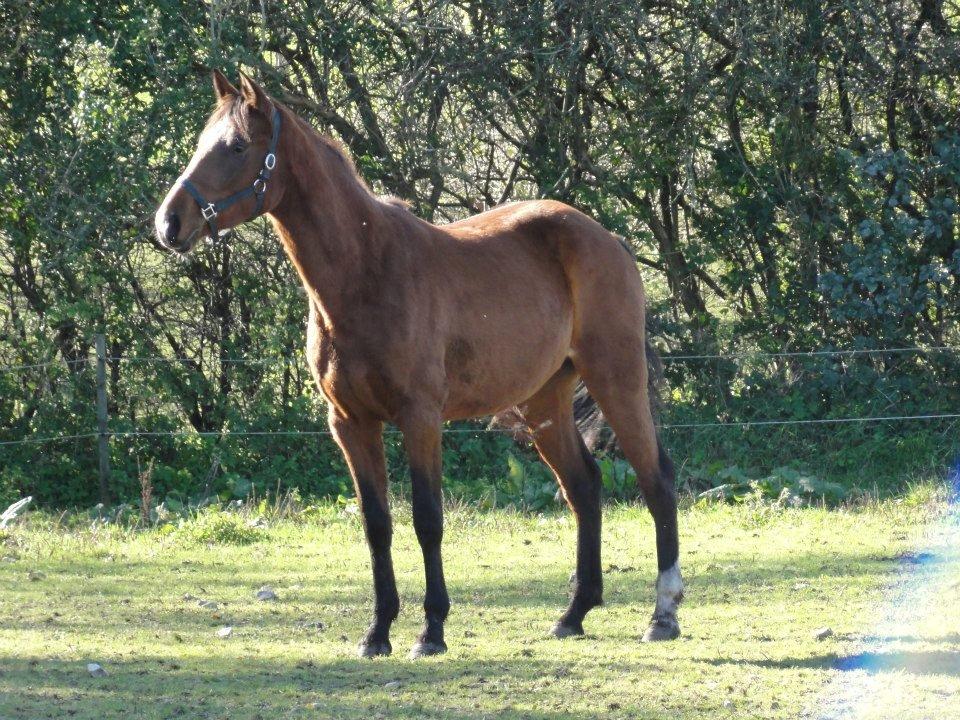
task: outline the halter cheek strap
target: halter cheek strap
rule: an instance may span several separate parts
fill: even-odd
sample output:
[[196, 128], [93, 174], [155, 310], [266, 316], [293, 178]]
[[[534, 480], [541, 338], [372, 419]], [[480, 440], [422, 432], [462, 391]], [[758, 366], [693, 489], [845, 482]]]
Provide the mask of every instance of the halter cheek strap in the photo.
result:
[[269, 146], [261, 169], [251, 185], [223, 199], [212, 202], [207, 201], [189, 178], [181, 178], [180, 184], [192, 197], [198, 205], [205, 221], [210, 230], [212, 239], [216, 239], [218, 235], [217, 216], [231, 206], [251, 195], [255, 197], [256, 203], [255, 210], [249, 219], [253, 219], [261, 214], [267, 183], [276, 164], [276, 153], [281, 125], [281, 116], [275, 106], [272, 115], [272, 134]]

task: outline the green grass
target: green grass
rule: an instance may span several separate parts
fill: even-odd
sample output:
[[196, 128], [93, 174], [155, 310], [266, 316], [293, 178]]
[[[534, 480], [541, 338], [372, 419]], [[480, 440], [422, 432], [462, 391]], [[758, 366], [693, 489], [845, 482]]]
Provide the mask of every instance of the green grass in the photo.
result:
[[[875, 684], [870, 697], [884, 697], [883, 705], [854, 717], [960, 717], [960, 572], [948, 561], [931, 585], [930, 611], [878, 639], [877, 620], [886, 594], [922, 571], [903, 557], [942, 540], [925, 529], [945, 508], [937, 498], [920, 492], [900, 501], [885, 501], [841, 510], [785, 509], [769, 505], [691, 507], [682, 512], [682, 556], [689, 594], [680, 614], [684, 635], [677, 642], [647, 646], [638, 642], [653, 605], [655, 569], [651, 521], [642, 507], [607, 508], [604, 531], [605, 605], [588, 615], [585, 638], [560, 641], [546, 637], [565, 602], [574, 549], [574, 521], [565, 513], [531, 516], [455, 508], [448, 512], [445, 559], [453, 607], [447, 629], [448, 655], [416, 661], [405, 659], [421, 623], [422, 566], [406, 508], [399, 503], [394, 551], [403, 609], [393, 633], [394, 657], [361, 662], [354, 651], [370, 612], [368, 556], [357, 517], [329, 508], [304, 520], [272, 522], [252, 545], [200, 544], [190, 532], [135, 531], [109, 526], [63, 529], [37, 516], [4, 535], [0, 571], [0, 718], [195, 718], [594, 718], [813, 718], [848, 688], [847, 677]], [[880, 646], [873, 675], [833, 669], [839, 658]], [[263, 603], [253, 596], [264, 583], [275, 587], [280, 601]], [[183, 599], [185, 593], [221, 604], [216, 612]], [[810, 635], [818, 626], [831, 626], [834, 636], [819, 642]], [[87, 662], [103, 664], [107, 677], [88, 676]], [[215, 631], [229, 624], [233, 637], [220, 640]]]

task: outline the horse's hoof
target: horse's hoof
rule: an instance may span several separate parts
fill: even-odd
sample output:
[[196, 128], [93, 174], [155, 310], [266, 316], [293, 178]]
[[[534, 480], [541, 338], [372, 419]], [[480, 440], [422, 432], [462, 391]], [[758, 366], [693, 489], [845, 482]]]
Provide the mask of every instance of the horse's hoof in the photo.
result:
[[654, 617], [642, 638], [642, 642], [655, 642], [673, 640], [679, 637], [680, 633], [680, 628], [676, 618], [670, 617]]
[[409, 658], [413, 660], [423, 657], [442, 654], [447, 652], [447, 647], [444, 641], [437, 642], [420, 640], [414, 645], [409, 654]]
[[557, 622], [553, 627], [549, 633], [554, 637], [560, 639], [573, 636], [579, 636], [584, 634], [583, 627], [579, 624], [575, 626], [566, 624], [562, 622]]
[[363, 641], [358, 647], [358, 657], [370, 659], [380, 656], [389, 656], [392, 652], [392, 647], [389, 641]]

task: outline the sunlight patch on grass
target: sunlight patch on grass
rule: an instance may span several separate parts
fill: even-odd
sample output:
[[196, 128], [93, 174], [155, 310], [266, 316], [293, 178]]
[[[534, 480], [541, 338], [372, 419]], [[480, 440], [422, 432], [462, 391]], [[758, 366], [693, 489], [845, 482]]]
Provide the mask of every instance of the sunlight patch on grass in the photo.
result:
[[[357, 516], [330, 511], [315, 522], [274, 521], [250, 545], [196, 542], [180, 535], [91, 525], [66, 530], [39, 518], [14, 527], [0, 550], [0, 717], [129, 717], [133, 707], [139, 717], [482, 718], [796, 718], [839, 672], [837, 661], [855, 651], [874, 630], [876, 607], [907, 553], [923, 550], [926, 525], [944, 508], [940, 495], [909, 502], [890, 500], [834, 510], [753, 505], [693, 505], [681, 513], [682, 559], [688, 594], [680, 615], [683, 637], [674, 643], [643, 645], [638, 641], [653, 606], [656, 570], [652, 522], [643, 507], [607, 507], [604, 528], [605, 605], [587, 616], [585, 638], [557, 642], [546, 633], [565, 605], [574, 557], [575, 523], [566, 512], [533, 516], [507, 511], [479, 513], [459, 505], [448, 512], [444, 548], [452, 608], [447, 631], [448, 655], [412, 662], [405, 657], [422, 624], [423, 569], [408, 510], [398, 507], [394, 554], [403, 610], [392, 635], [394, 657], [361, 662], [354, 651], [371, 611], [368, 553]], [[958, 701], [957, 665], [936, 662], [958, 649], [957, 585], [949, 586], [918, 637], [902, 638], [899, 652], [920, 656], [922, 673], [895, 663], [877, 672], [905, 675], [896, 709], [897, 718], [919, 718], [916, 708]], [[277, 591], [276, 602], [257, 601], [255, 591], [266, 583]], [[87, 662], [101, 663], [109, 675], [95, 679], [85, 671]], [[819, 642], [811, 634], [824, 625], [834, 634]], [[227, 640], [216, 635], [224, 625], [234, 629]]]

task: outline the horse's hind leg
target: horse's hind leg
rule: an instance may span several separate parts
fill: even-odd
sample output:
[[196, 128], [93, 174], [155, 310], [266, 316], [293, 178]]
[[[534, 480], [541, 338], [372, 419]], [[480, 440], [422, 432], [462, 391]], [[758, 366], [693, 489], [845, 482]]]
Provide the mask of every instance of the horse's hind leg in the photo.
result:
[[576, 349], [575, 363], [591, 395], [595, 398], [618, 438], [620, 445], [636, 472], [641, 490], [654, 521], [658, 561], [657, 598], [654, 613], [643, 639], [649, 641], [673, 639], [680, 633], [676, 612], [683, 596], [683, 586], [678, 560], [679, 552], [676, 497], [673, 466], [657, 437], [650, 408], [647, 386], [647, 375], [641, 327], [624, 329], [620, 336], [615, 332], [595, 335]]
[[582, 620], [588, 611], [602, 602], [602, 576], [600, 556], [601, 526], [600, 488], [601, 484], [599, 468], [587, 449], [574, 423], [572, 404], [573, 391], [577, 380], [576, 372], [569, 360], [534, 396], [520, 406], [521, 412], [533, 435], [535, 445], [542, 459], [554, 471], [566, 499], [577, 520], [577, 549], [575, 583], [569, 606], [552, 630], [553, 635], [560, 637], [583, 634]]

